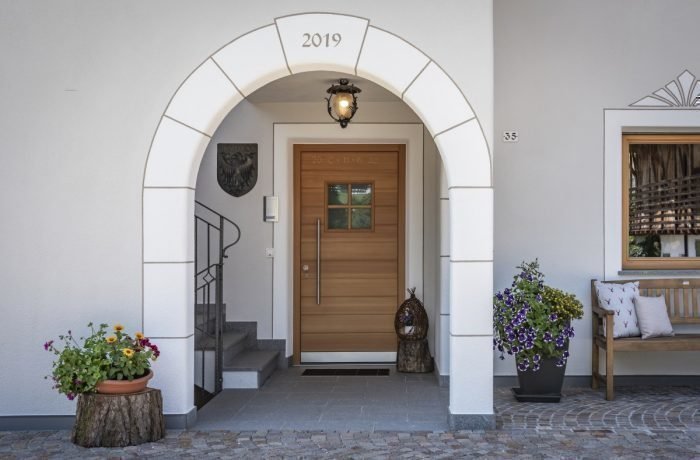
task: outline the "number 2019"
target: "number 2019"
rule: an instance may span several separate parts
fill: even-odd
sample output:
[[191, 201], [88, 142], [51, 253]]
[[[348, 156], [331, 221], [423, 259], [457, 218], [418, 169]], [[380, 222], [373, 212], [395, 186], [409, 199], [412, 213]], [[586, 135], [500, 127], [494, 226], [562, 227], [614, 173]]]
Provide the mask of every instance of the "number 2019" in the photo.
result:
[[301, 47], [313, 47], [317, 48], [322, 47], [337, 47], [341, 43], [342, 39], [342, 35], [339, 33], [334, 33], [332, 34], [328, 33], [324, 34], [314, 33], [315, 34], [304, 33], [303, 35], [304, 41]]

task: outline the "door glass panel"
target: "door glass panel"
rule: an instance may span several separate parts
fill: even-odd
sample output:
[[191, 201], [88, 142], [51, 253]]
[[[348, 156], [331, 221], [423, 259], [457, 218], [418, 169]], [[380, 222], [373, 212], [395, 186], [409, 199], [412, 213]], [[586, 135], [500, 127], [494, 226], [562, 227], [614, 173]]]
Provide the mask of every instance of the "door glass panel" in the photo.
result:
[[372, 229], [371, 214], [371, 208], [352, 208], [352, 229]]
[[328, 205], [348, 205], [348, 184], [328, 184]]
[[372, 184], [351, 184], [352, 194], [352, 205], [371, 205], [372, 201]]
[[328, 208], [328, 229], [348, 229], [348, 208]]

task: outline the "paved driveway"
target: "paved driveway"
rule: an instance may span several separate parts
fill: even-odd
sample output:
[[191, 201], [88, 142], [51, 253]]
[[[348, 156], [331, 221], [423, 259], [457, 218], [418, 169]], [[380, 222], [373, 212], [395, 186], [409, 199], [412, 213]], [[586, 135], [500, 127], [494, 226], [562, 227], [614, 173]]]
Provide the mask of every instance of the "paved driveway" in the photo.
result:
[[201, 411], [197, 427], [190, 431], [169, 431], [166, 438], [160, 442], [119, 449], [86, 449], [71, 445], [67, 431], [29, 432], [0, 432], [0, 458], [198, 458], [565, 458], [590, 458], [598, 460], [612, 458], [670, 458], [675, 459], [700, 458], [700, 389], [693, 387], [634, 387], [617, 389], [615, 401], [605, 402], [602, 391], [594, 392], [587, 388], [568, 388], [560, 404], [516, 403], [506, 388], [495, 390], [495, 401], [498, 430], [477, 432], [449, 432], [445, 426], [448, 390], [439, 387], [430, 376], [353, 377], [300, 377], [297, 370], [277, 374], [262, 390], [240, 390], [224, 393]]

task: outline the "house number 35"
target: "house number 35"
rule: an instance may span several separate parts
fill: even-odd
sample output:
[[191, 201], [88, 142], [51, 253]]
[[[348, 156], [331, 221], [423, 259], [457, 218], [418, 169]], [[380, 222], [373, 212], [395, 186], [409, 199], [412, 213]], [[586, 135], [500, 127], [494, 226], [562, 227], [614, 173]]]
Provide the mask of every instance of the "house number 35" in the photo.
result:
[[323, 47], [329, 48], [330, 47], [337, 47], [341, 43], [342, 39], [342, 35], [339, 33], [332, 33], [334, 34], [326, 33], [327, 34], [313, 33], [315, 34], [303, 33], [303, 42], [302, 47], [312, 47], [316, 48]]

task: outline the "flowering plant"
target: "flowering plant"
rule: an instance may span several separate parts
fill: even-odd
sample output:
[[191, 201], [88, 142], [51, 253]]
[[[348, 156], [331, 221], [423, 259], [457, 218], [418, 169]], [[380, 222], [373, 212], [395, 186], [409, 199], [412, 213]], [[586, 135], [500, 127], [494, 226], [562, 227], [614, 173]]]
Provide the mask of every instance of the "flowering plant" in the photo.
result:
[[405, 309], [399, 313], [399, 323], [405, 326], [412, 326], [414, 321], [414, 317], [412, 312], [408, 309]]
[[573, 295], [545, 285], [544, 276], [539, 270], [538, 260], [528, 263], [524, 262], [517, 268], [522, 271], [515, 276], [511, 287], [495, 293], [493, 307], [494, 329], [494, 348], [501, 352], [500, 358], [504, 360], [504, 352], [515, 357], [517, 368], [521, 371], [531, 370], [538, 371], [544, 358], [555, 358], [557, 366], [561, 367], [565, 365], [569, 356], [568, 342], [574, 335], [574, 329], [570, 325], [571, 319], [579, 319], [583, 317], [583, 305]]
[[50, 376], [54, 383], [53, 388], [64, 394], [71, 400], [78, 394], [94, 392], [98, 383], [106, 379], [121, 380], [132, 380], [146, 375], [150, 368], [150, 361], [155, 361], [160, 354], [158, 347], [140, 332], [136, 332], [133, 338], [124, 331], [124, 327], [119, 324], [114, 325], [114, 334], [107, 335], [108, 325], [102, 324], [96, 329], [92, 322], [88, 324], [92, 334], [86, 338], [81, 337], [82, 345], [75, 339], [70, 329], [66, 335], [60, 335], [59, 339], [64, 342], [62, 348], [55, 347], [53, 339], [44, 343], [44, 348], [58, 357], [53, 363], [53, 371]]

